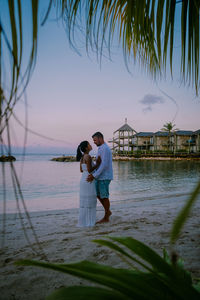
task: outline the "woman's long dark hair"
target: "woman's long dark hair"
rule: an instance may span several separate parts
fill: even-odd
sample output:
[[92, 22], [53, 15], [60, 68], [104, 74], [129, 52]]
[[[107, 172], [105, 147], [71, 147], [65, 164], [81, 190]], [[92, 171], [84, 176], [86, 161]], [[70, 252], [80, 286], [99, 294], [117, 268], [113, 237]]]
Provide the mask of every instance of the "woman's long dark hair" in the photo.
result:
[[80, 161], [83, 155], [83, 152], [84, 154], [89, 143], [88, 141], [82, 141], [79, 145], [77, 149], [76, 160], [79, 161]]

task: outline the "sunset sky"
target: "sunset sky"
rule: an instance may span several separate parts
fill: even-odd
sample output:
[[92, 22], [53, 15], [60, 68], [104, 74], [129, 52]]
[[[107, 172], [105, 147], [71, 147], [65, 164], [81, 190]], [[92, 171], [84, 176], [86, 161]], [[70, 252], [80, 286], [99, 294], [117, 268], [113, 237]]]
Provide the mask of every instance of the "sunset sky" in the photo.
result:
[[[107, 55], [106, 50], [100, 67], [94, 52], [87, 55], [83, 38], [76, 42], [79, 53], [70, 47], [66, 32], [61, 21], [55, 21], [53, 10], [49, 19], [44, 26], [40, 26], [39, 33], [37, 63], [26, 92], [28, 103], [28, 127], [32, 130], [53, 139], [49, 140], [29, 133], [27, 145], [33, 149], [48, 151], [69, 152], [76, 148], [79, 143], [85, 139], [91, 141], [91, 135], [97, 130], [103, 133], [106, 141], [112, 137], [114, 131], [124, 124], [126, 117], [128, 120], [128, 124], [138, 132], [143, 131], [157, 131], [161, 129], [164, 123], [171, 121], [181, 130], [195, 130], [200, 129], [199, 113], [200, 109], [200, 98], [195, 97], [195, 91], [191, 87], [185, 86], [179, 80], [179, 64], [175, 58], [173, 66], [175, 73], [173, 81], [168, 73], [166, 79], [154, 81], [136, 64], [130, 63], [129, 67], [130, 73], [126, 68], [121, 47], [114, 42], [111, 53], [111, 60]], [[22, 129], [16, 123], [12, 123], [13, 141], [14, 146], [22, 146], [24, 133]], [[24, 102], [20, 101], [16, 107], [16, 113], [20, 120], [24, 121], [25, 107]], [[39, 14], [42, 21], [47, 1], [42, 1]], [[181, 44], [177, 41], [175, 49], [175, 56], [179, 54]], [[177, 28], [176, 34], [179, 34], [179, 28]]]

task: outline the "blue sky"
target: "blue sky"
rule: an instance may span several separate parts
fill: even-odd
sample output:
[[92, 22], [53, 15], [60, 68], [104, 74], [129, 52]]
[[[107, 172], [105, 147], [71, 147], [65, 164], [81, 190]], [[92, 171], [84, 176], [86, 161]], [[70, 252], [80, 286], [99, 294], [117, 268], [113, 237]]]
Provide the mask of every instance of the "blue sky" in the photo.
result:
[[[171, 121], [181, 130], [195, 130], [200, 129], [199, 115], [200, 99], [195, 97], [195, 90], [180, 83], [179, 78], [179, 66], [176, 59], [173, 64], [175, 75], [173, 81], [169, 75], [161, 81], [153, 81], [138, 65], [133, 63], [129, 65], [130, 72], [126, 69], [121, 48], [115, 44], [111, 50], [111, 60], [105, 55], [100, 66], [94, 53], [87, 56], [83, 39], [77, 44], [80, 55], [69, 46], [68, 39], [62, 23], [54, 20], [54, 11], [44, 26], [39, 28], [39, 33], [37, 63], [32, 77], [26, 91], [28, 102], [28, 126], [33, 130], [54, 140], [50, 141], [32, 134], [28, 135], [28, 146], [37, 149], [43, 148], [50, 151], [53, 147], [68, 151], [75, 148], [82, 140], [88, 140], [92, 143], [91, 135], [97, 130], [103, 132], [106, 141], [112, 137], [114, 131], [124, 124], [124, 119], [128, 118], [128, 124], [137, 131], [157, 131], [161, 129], [164, 123]], [[14, 145], [21, 146], [23, 142], [23, 131], [18, 125], [13, 123], [13, 130], [16, 136], [13, 140]], [[20, 119], [24, 121], [24, 104], [22, 100], [16, 107], [16, 113]], [[47, 1], [43, 1], [40, 10], [40, 21], [44, 13], [44, 9]], [[180, 50], [177, 42], [175, 57]], [[178, 27], [176, 33], [180, 33]]]

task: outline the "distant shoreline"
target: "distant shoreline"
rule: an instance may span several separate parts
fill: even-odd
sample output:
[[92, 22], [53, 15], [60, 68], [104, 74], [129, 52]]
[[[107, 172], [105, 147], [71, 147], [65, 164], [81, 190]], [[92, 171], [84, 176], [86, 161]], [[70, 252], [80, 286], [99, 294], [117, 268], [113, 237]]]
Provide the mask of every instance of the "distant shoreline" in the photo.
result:
[[144, 160], [195, 160], [200, 161], [200, 157], [189, 157], [191, 156], [185, 157], [179, 157], [163, 156], [146, 156], [136, 157], [120, 156], [114, 156], [113, 159], [113, 161], [127, 161]]
[[[121, 155], [113, 155], [113, 161], [129, 161], [148, 160], [152, 160], [165, 161], [172, 160], [176, 161], [185, 160], [200, 161], [200, 155], [192, 154], [180, 154], [170, 155], [168, 156], [164, 154], [163, 155], [159, 154], [160, 155], [154, 154], [139, 154], [135, 153], [135, 154], [131, 156]], [[53, 156], [57, 154], [36, 154], [26, 153], [25, 156], [28, 155], [26, 156], [35, 155], [33, 156], [47, 155], [49, 156], [48, 160], [52, 161], [63, 162], [76, 162], [76, 155], [74, 154], [68, 154], [64, 155], [64, 153], [61, 157], [58, 153], [58, 156]], [[21, 154], [12, 154], [17, 157], [15, 157], [16, 161], [18, 161], [18, 156]], [[95, 156], [92, 155], [92, 156], [95, 160]]]
[[[144, 160], [195, 160], [200, 161], [200, 157], [188, 156], [184, 157], [170, 156], [142, 156], [136, 157], [138, 156], [113, 156], [113, 161], [127, 161]], [[76, 161], [76, 157], [74, 156], [62, 156], [60, 157], [54, 157], [50, 160], [52, 161], [63, 162], [74, 162]]]

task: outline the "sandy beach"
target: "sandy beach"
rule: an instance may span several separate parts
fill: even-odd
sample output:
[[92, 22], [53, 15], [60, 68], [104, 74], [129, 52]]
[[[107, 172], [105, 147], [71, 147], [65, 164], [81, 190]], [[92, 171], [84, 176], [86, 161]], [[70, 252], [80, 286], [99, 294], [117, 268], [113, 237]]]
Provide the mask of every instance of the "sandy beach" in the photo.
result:
[[[125, 267], [125, 262], [121, 261], [119, 257], [109, 249], [91, 242], [93, 239], [102, 238], [108, 235], [117, 236], [131, 236], [145, 243], [150, 246], [162, 255], [163, 248], [169, 249], [169, 234], [172, 222], [184, 203], [186, 196], [172, 197], [166, 199], [145, 201], [136, 203], [131, 202], [112, 205], [112, 210], [113, 214], [109, 223], [99, 224], [92, 228], [80, 228], [76, 227], [78, 215], [78, 209], [50, 211], [46, 212], [31, 212], [31, 219], [43, 249], [49, 261], [57, 263], [65, 263], [76, 262], [82, 260], [88, 260], [118, 267]], [[19, 267], [14, 265], [15, 261], [23, 258], [38, 260], [42, 260], [42, 255], [34, 253], [24, 236], [18, 216], [14, 214], [7, 214], [5, 243], [4, 247], [1, 251], [0, 267], [0, 299], [36, 299], [43, 299], [55, 289], [65, 286], [88, 284], [86, 281], [50, 270], [46, 270], [34, 267]], [[200, 228], [199, 224], [200, 206], [200, 201], [198, 201], [192, 211], [190, 217], [184, 227], [175, 248], [180, 256], [184, 259], [186, 268], [191, 272], [194, 277], [200, 277]], [[33, 247], [37, 247], [28, 224], [27, 231]], [[103, 214], [102, 207], [97, 207], [97, 219], [101, 218]]]

